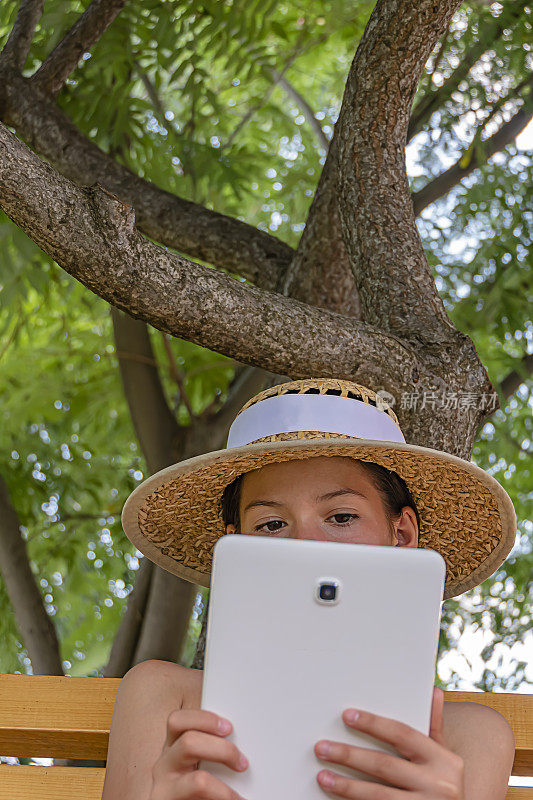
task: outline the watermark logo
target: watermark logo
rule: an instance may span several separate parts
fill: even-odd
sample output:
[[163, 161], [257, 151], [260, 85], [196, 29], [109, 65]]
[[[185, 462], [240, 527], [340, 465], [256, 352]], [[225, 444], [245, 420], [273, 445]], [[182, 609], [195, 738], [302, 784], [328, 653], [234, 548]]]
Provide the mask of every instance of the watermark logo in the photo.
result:
[[477, 409], [489, 412], [494, 411], [498, 406], [498, 397], [497, 392], [487, 393], [480, 393], [464, 391], [452, 391], [420, 390], [422, 391], [403, 392], [400, 401], [400, 408], [404, 410], [421, 410], [428, 409], [432, 410], [441, 409], [446, 410], [451, 409], [460, 411], [468, 409]]
[[469, 409], [479, 409], [489, 413], [498, 409], [498, 392], [486, 393], [480, 393], [464, 391], [429, 390], [420, 390], [401, 392], [399, 405], [396, 401], [396, 397], [383, 388], [376, 392], [376, 407], [383, 412], [392, 409], [396, 405], [399, 410], [421, 411], [426, 409], [433, 410], [451, 410], [463, 411]]
[[390, 393], [383, 389], [381, 389], [376, 392], [376, 405], [378, 409], [382, 411], [386, 411], [391, 408], [395, 405], [396, 401], [395, 397]]

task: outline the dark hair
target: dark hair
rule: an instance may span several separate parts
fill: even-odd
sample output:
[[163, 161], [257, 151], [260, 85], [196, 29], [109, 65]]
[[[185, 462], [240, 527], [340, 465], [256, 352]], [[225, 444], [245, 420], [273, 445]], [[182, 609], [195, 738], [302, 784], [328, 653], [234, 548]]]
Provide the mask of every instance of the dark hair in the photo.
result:
[[[381, 465], [373, 462], [367, 462], [357, 459], [353, 459], [372, 477], [374, 485], [382, 497], [385, 511], [389, 524], [400, 515], [402, 509], [406, 506], [412, 508], [415, 514], [419, 531], [421, 526], [419, 513], [411, 493], [404, 480], [394, 471], [389, 470]], [[221, 499], [221, 507], [223, 520], [225, 525], [234, 525], [236, 529], [240, 530], [240, 517], [239, 508], [242, 483], [244, 475], [240, 475], [224, 489]]]

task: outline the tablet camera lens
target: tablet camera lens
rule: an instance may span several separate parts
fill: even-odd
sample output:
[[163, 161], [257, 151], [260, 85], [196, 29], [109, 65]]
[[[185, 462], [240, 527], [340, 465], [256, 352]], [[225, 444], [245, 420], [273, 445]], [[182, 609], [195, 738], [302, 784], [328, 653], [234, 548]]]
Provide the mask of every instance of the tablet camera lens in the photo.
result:
[[336, 599], [337, 587], [334, 583], [321, 583], [319, 590], [319, 596], [321, 600], [326, 601], [333, 601]]

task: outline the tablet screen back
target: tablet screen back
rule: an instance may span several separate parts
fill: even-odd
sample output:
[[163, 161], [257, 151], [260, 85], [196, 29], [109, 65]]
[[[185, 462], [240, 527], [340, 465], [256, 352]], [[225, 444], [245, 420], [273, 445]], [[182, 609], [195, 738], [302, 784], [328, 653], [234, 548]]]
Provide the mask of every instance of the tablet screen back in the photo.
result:
[[[249, 800], [323, 800], [325, 794], [316, 781], [317, 772], [328, 765], [314, 756], [314, 744], [322, 738], [385, 750], [378, 743], [346, 727], [341, 718], [342, 710], [352, 707], [398, 719], [428, 734], [445, 569], [442, 557], [430, 550], [271, 538], [264, 536], [228, 535], [216, 544], [211, 586], [202, 706], [231, 720], [235, 729], [230, 737], [249, 759], [250, 766], [243, 774], [206, 761], [202, 766]], [[320, 596], [320, 585], [336, 585], [335, 603], [326, 599]], [[355, 774], [334, 765], [336, 772]]]

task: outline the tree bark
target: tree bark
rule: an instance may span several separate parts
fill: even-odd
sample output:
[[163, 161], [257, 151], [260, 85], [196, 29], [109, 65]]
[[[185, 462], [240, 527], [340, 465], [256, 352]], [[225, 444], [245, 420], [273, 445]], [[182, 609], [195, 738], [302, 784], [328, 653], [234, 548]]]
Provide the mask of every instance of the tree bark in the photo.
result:
[[[295, 258], [282, 285], [282, 290], [319, 305], [342, 310], [389, 331], [399, 328], [403, 336], [412, 314], [415, 329], [435, 316], [444, 319], [445, 315], [421, 246], [412, 212], [405, 168], [405, 138], [412, 99], [423, 67], [436, 42], [446, 27], [459, 0], [448, 0], [437, 5], [428, 0], [407, 4], [394, 0], [381, 0], [375, 7], [359, 45], [349, 74], [339, 116], [322, 173]], [[399, 326], [395, 319], [403, 307], [405, 312]], [[411, 293], [411, 302], [405, 307]]]
[[24, 646], [28, 653], [34, 674], [63, 675], [63, 670], [59, 644], [54, 626], [44, 606], [41, 594], [31, 568], [27, 552], [26, 543], [21, 535], [19, 519], [10, 499], [8, 488], [0, 475], [0, 568]]
[[[356, 287], [351, 268], [351, 262], [342, 235], [337, 188], [339, 181], [339, 159], [338, 142], [347, 135], [337, 125], [333, 139], [298, 251], [280, 286], [281, 291], [286, 295], [295, 296], [302, 301], [323, 307], [333, 306], [347, 314], [360, 315], [361, 311]], [[198, 668], [203, 667], [206, 638], [207, 613], [206, 613], [192, 666]], [[426, 438], [428, 429], [428, 410], [420, 412], [424, 419]], [[433, 284], [432, 289], [421, 301], [431, 300], [436, 291]], [[408, 433], [408, 441], [412, 441], [415, 425], [411, 424]], [[488, 380], [483, 370], [481, 384], [486, 388]], [[351, 206], [353, 226], [357, 211], [355, 207]], [[356, 117], [353, 121], [354, 128], [358, 126], [360, 118]], [[416, 386], [418, 376], [412, 375], [412, 382]], [[375, 180], [379, 180], [380, 173], [377, 169]], [[356, 72], [357, 66], [352, 66], [352, 71]], [[374, 31], [374, 42], [378, 35]]]
[[[415, 362], [409, 350], [394, 336], [383, 335], [378, 329], [330, 312], [317, 309], [244, 284], [220, 273], [171, 254], [144, 239], [135, 229], [132, 209], [97, 187], [82, 190], [44, 164], [4, 127], [0, 125], [0, 205], [9, 217], [67, 271], [110, 303], [164, 331], [225, 354], [239, 361], [265, 368], [274, 373], [304, 376], [316, 374], [346, 376], [383, 383], [393, 393], [411, 380]], [[234, 325], [237, 308], [239, 325]]]
[[82, 56], [94, 45], [124, 7], [126, 0], [93, 0], [89, 6], [61, 41], [45, 60], [34, 75], [33, 80], [45, 91], [55, 95], [59, 92], [69, 75], [73, 72]]
[[[341, 279], [349, 268], [353, 276], [361, 320], [396, 336], [416, 353], [420, 372], [414, 371], [402, 391], [415, 398], [427, 391], [446, 392], [467, 391], [482, 397], [494, 390], [469, 338], [454, 329], [440, 300], [418, 236], [405, 168], [405, 139], [411, 102], [423, 66], [458, 4], [455, 0], [436, 5], [428, 0], [414, 4], [381, 1], [377, 3], [360, 43], [349, 74], [340, 114], [302, 238], [283, 290], [299, 292], [298, 297], [304, 299], [313, 286], [325, 285], [331, 291], [330, 274], [341, 264]], [[416, 403], [411, 409], [396, 408], [407, 440], [469, 457], [479, 422], [488, 414], [482, 409], [465, 409], [463, 414]], [[345, 303], [352, 296], [347, 287]]]
[[431, 0], [406, 5], [398, 0], [394, 2], [378, 2], [359, 45], [349, 75], [335, 134], [339, 141], [338, 184], [341, 201], [339, 205], [345, 243], [359, 294], [363, 320], [406, 337], [437, 334], [439, 340], [454, 331], [437, 292], [417, 231], [411, 203], [405, 164], [405, 137], [412, 98], [424, 64], [458, 3], [452, 0], [435, 5]]
[[22, 72], [28, 55], [35, 30], [43, 11], [44, 0], [22, 0], [16, 20], [5, 45], [0, 55], [0, 65], [10, 67]]
[[[405, 171], [405, 146], [411, 102], [424, 64], [459, 2], [424, 0], [411, 4], [398, 0], [379, 0], [360, 43], [351, 69], [335, 133], [296, 257], [289, 247], [247, 225], [174, 197], [138, 178], [86, 140], [45, 93], [11, 69], [1, 69], [0, 115], [68, 178], [60, 177], [0, 125], [1, 204], [7, 214], [68, 272], [111, 303], [160, 329], [228, 355], [239, 361], [293, 377], [320, 375], [350, 378], [393, 394], [406, 440], [469, 457], [475, 432], [487, 412], [478, 406], [462, 410], [409, 407], [399, 403], [401, 394], [420, 390], [490, 392], [492, 387], [469, 338], [454, 329], [440, 300], [419, 239]], [[134, 212], [124, 201], [134, 204], [140, 229], [158, 241], [248, 278], [259, 287], [279, 288], [279, 294], [248, 286], [156, 247], [134, 230]], [[162, 619], [172, 607], [164, 589], [155, 592], [155, 579], [149, 588], [154, 620]], [[193, 424], [186, 435], [182, 453], [193, 454], [200, 441], [199, 425]], [[144, 652], [153, 629], [146, 626], [137, 642], [137, 657]], [[82, 190], [68, 179], [84, 184], [100, 180], [106, 191], [94, 186]], [[223, 413], [218, 419], [218, 435], [222, 429]]]
[[361, 320], [361, 312], [358, 294], [343, 236], [339, 211], [339, 203], [337, 187], [338, 165], [338, 139], [334, 134], [299, 244], [296, 255], [278, 284], [281, 292], [303, 302], [307, 302], [317, 307], [332, 310]]
[[166, 246], [242, 276], [261, 287], [273, 288], [291, 260], [294, 250], [282, 241], [245, 223], [176, 196], [137, 176], [87, 139], [57, 106], [52, 97], [34, 86], [31, 79], [23, 78], [14, 70], [0, 68], [0, 117], [6, 124], [15, 128], [21, 137], [63, 175], [83, 187], [96, 183], [134, 207], [137, 227], [150, 238]]

